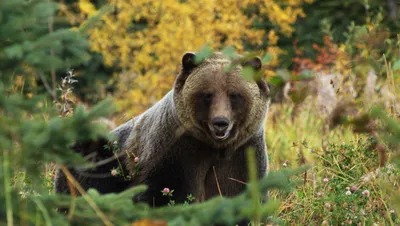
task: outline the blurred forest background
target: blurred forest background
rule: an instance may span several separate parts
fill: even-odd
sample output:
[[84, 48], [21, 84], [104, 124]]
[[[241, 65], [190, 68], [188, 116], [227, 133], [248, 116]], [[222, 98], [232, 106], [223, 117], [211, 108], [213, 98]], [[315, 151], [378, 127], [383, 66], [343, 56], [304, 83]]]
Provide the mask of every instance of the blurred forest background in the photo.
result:
[[[222, 1], [168, 0], [162, 1], [140, 0], [7, 0], [0, 3], [0, 225], [91, 225], [185, 225], [208, 225], [212, 222], [232, 222], [239, 216], [249, 216], [257, 222], [287, 225], [400, 225], [399, 147], [400, 142], [400, 3], [396, 0], [228, 0]], [[255, 53], [263, 57], [264, 64], [263, 74], [274, 89], [273, 103], [265, 126], [271, 174], [269, 179], [260, 182], [260, 189], [278, 188], [270, 191], [270, 202], [260, 209], [251, 204], [256, 194], [249, 191], [242, 196], [232, 199], [217, 199], [198, 205], [164, 207], [157, 210], [144, 206], [131, 205], [129, 197], [144, 188], [133, 189], [119, 195], [100, 195], [92, 190], [82, 197], [54, 195], [52, 188], [55, 164], [82, 164], [84, 159], [68, 151], [70, 146], [77, 141], [96, 138], [125, 121], [149, 108], [171, 89], [180, 67], [180, 60], [185, 51], [201, 51], [206, 52], [211, 50], [244, 54]], [[69, 208], [69, 214], [65, 215], [55, 211], [58, 207]], [[291, 170], [305, 165], [312, 166], [305, 171]], [[223, 206], [224, 212], [218, 212]]]

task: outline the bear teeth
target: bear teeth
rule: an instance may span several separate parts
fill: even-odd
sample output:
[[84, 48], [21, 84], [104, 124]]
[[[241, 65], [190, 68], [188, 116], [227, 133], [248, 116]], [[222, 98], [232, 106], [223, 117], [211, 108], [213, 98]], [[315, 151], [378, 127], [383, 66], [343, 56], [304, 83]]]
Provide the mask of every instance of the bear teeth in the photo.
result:
[[228, 131], [224, 133], [218, 132], [215, 133], [215, 138], [219, 139], [217, 140], [222, 140], [226, 139], [229, 135], [229, 132]]

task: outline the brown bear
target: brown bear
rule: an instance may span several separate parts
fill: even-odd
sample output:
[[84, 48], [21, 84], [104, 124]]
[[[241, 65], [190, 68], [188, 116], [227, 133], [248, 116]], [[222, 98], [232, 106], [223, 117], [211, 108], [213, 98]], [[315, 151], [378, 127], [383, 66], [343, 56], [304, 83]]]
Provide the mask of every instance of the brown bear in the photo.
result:
[[[119, 149], [124, 154], [114, 161], [103, 161], [114, 155], [109, 151], [102, 148], [106, 140], [93, 143], [78, 144], [73, 148], [84, 155], [96, 153], [95, 160], [105, 162], [92, 171], [70, 168], [72, 173], [85, 189], [94, 188], [101, 193], [118, 192], [139, 184], [147, 184], [148, 190], [136, 198], [137, 201], [144, 201], [153, 206], [167, 205], [169, 199], [161, 194], [161, 190], [166, 187], [174, 190], [173, 199], [178, 203], [184, 202], [188, 194], [194, 195], [196, 201], [200, 202], [218, 195], [231, 197], [244, 190], [248, 175], [245, 154], [247, 148], [252, 147], [256, 151], [258, 176], [262, 177], [267, 173], [267, 161], [264, 126], [270, 100], [269, 89], [264, 81], [248, 81], [242, 77], [241, 72], [245, 64], [259, 71], [262, 65], [259, 57], [236, 64], [228, 70], [225, 69], [235, 60], [220, 53], [215, 53], [205, 59], [199, 65], [195, 63], [196, 53], [185, 53], [182, 59], [182, 69], [176, 79], [173, 89], [151, 108], [112, 131], [118, 138]], [[64, 174], [58, 170], [55, 183], [55, 190], [60, 193], [68, 193], [69, 191]], [[133, 180], [125, 180], [121, 177], [111, 176], [110, 170], [119, 166], [131, 176]]]

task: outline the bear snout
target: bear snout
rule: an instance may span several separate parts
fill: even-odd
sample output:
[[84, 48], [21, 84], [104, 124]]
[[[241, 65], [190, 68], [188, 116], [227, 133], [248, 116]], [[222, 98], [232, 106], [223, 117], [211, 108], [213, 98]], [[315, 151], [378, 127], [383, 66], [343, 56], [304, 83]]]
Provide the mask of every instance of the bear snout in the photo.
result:
[[214, 128], [216, 132], [224, 132], [228, 129], [229, 123], [229, 119], [225, 117], [215, 117], [212, 121], [213, 128]]
[[213, 137], [216, 139], [221, 141], [224, 140], [229, 137], [231, 128], [232, 128], [232, 124], [228, 118], [223, 116], [216, 116], [218, 117], [214, 117], [211, 121], [211, 125], [209, 125], [209, 128]]

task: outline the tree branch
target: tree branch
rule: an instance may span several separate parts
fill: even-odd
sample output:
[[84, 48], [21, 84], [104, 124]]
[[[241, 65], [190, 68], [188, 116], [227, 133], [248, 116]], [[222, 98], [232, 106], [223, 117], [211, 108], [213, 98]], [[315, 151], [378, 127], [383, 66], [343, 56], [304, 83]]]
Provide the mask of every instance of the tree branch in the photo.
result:
[[53, 100], [56, 100], [56, 94], [55, 90], [56, 89], [52, 90], [45, 77], [43, 73], [44, 72], [39, 71], [38, 73], [39, 77], [44, 85], [46, 89], [50, 94], [52, 96]]

